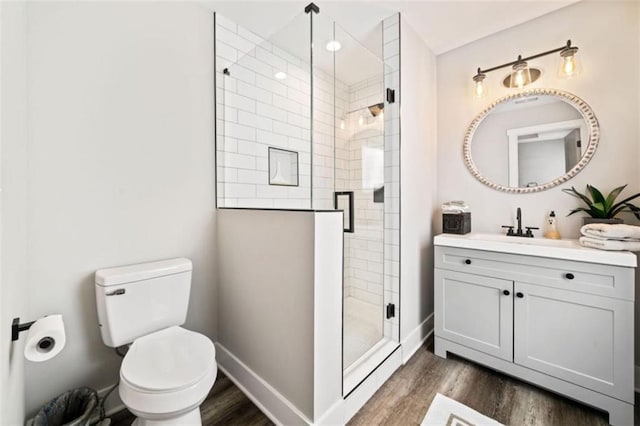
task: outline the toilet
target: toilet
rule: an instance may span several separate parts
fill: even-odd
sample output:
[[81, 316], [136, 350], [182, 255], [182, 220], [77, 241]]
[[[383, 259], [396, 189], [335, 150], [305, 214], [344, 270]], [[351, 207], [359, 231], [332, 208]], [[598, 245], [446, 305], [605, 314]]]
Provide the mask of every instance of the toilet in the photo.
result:
[[214, 345], [208, 337], [181, 327], [186, 319], [191, 284], [192, 264], [189, 259], [180, 258], [99, 270], [95, 274], [95, 287], [99, 324], [103, 341], [107, 346], [116, 347], [130, 345], [120, 369], [119, 395], [125, 405], [137, 418], [133, 425], [142, 426], [169, 425], [201, 425], [200, 407], [215, 382], [217, 371]]

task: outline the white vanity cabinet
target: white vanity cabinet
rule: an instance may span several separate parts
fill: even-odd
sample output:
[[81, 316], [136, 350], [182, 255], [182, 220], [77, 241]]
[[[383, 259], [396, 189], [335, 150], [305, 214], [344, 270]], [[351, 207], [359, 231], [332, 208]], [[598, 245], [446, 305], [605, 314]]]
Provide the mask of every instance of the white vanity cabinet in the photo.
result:
[[[435, 238], [435, 354], [444, 357], [451, 352], [609, 412], [611, 425], [633, 425], [634, 383], [634, 269], [637, 260], [632, 253], [600, 253], [563, 241], [545, 249], [544, 241], [526, 241], [515, 237], [513, 242], [498, 239], [482, 242], [482, 237], [441, 235]], [[595, 263], [600, 258], [607, 263]]]
[[[435, 317], [435, 335], [497, 357], [502, 359], [513, 360], [513, 299], [510, 295], [512, 291], [512, 281], [442, 269], [435, 269], [435, 298], [436, 302]], [[506, 297], [503, 293], [510, 293]]]

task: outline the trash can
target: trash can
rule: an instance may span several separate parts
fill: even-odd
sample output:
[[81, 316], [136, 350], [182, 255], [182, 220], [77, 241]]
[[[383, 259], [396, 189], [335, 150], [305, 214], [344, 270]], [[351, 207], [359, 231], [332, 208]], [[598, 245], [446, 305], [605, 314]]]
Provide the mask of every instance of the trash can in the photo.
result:
[[97, 392], [93, 389], [86, 387], [82, 387], [65, 392], [50, 401], [41, 408], [35, 417], [32, 426], [84, 426], [89, 424], [90, 418], [92, 413], [96, 407], [98, 402]]

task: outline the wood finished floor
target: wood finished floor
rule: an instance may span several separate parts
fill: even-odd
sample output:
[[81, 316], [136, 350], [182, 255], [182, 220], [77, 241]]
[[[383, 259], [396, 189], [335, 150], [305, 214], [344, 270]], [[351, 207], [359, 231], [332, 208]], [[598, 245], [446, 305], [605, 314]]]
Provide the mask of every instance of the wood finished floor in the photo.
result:
[[[440, 393], [460, 402], [508, 426], [599, 426], [608, 424], [606, 414], [454, 356], [444, 359], [433, 355], [432, 339], [411, 358], [407, 364], [398, 369], [350, 421], [350, 426], [371, 425], [419, 425], [436, 393]], [[225, 376], [220, 372], [209, 398], [201, 406], [203, 425], [271, 425], [270, 420]], [[129, 426], [134, 418], [126, 412], [113, 426]], [[640, 426], [638, 404], [636, 399], [635, 424]]]

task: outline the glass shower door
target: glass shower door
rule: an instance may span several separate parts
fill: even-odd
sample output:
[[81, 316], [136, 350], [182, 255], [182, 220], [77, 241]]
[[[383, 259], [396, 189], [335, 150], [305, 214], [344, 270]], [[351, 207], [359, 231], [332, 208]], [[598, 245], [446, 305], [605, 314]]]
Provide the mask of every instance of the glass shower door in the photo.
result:
[[[314, 183], [314, 204], [345, 211], [343, 307], [343, 394], [347, 394], [398, 346], [397, 333], [393, 331], [397, 324], [387, 319], [387, 303], [393, 296], [384, 286], [391, 281], [385, 275], [385, 258], [391, 257], [385, 244], [385, 160], [391, 162], [391, 155], [385, 156], [385, 76], [387, 72], [383, 61], [334, 22], [323, 22], [314, 33], [314, 46], [313, 147], [314, 179], [319, 175], [327, 180]], [[323, 91], [320, 82], [333, 76], [333, 92]], [[332, 115], [326, 114], [321, 107], [333, 107]], [[318, 187], [321, 183], [331, 188], [329, 193]], [[325, 70], [331, 70], [331, 64], [333, 73], [327, 76]], [[322, 141], [333, 142], [332, 147], [327, 143], [323, 146]], [[321, 158], [323, 152], [327, 158]]]

